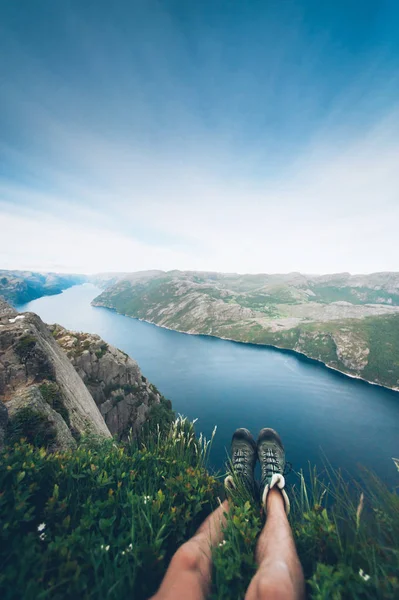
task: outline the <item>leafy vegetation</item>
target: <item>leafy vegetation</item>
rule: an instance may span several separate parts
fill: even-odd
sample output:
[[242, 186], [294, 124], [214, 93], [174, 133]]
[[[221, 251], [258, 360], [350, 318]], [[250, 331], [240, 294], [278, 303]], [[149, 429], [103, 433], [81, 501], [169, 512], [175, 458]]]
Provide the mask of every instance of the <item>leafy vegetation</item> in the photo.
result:
[[108, 344], [104, 343], [103, 343], [98, 350], [96, 350], [95, 354], [98, 359], [101, 359], [105, 354], [108, 350]]
[[[210, 443], [195, 436], [192, 423], [180, 418], [162, 428], [155, 426], [138, 440], [122, 443], [85, 438], [76, 450], [62, 453], [50, 453], [43, 448], [35, 448], [24, 440], [6, 448], [0, 459], [0, 595], [5, 600], [32, 598], [73, 599], [133, 597], [138, 600], [148, 598], [157, 588], [176, 549], [195, 532], [205, 516], [216, 506], [223, 491], [219, 481], [205, 470]], [[385, 488], [377, 478], [369, 473], [363, 473], [364, 489], [352, 481], [347, 484], [340, 475], [327, 471], [320, 477], [313, 471], [306, 484], [303, 475], [298, 475], [290, 492], [292, 503], [291, 524], [307, 582], [309, 596], [314, 599], [395, 599], [399, 593], [399, 496]], [[231, 501], [225, 532], [225, 542], [214, 549], [214, 566], [212, 598], [220, 600], [242, 597], [255, 570], [254, 551], [263, 518], [258, 505], [239, 488]]]
[[46, 416], [41, 412], [30, 407], [25, 407], [20, 410], [9, 420], [6, 435], [6, 442], [11, 446], [22, 438], [29, 444], [37, 448], [50, 446], [56, 439], [56, 431]]
[[148, 598], [158, 587], [172, 554], [182, 542], [193, 534], [203, 519], [214, 506], [219, 490], [219, 483], [206, 472], [204, 463], [209, 445], [196, 439], [191, 424], [179, 419], [164, 435], [156, 432], [141, 441], [140, 445], [132, 441], [122, 445], [109, 441], [87, 440], [72, 452], [50, 454], [44, 449], [37, 449], [23, 441], [2, 453], [0, 464], [0, 563], [0, 594], [2, 599], [50, 597], [54, 599], [77, 598]]
[[57, 383], [53, 382], [45, 382], [39, 386], [40, 391], [44, 399], [51, 408], [60, 414], [70, 429], [71, 426], [70, 419], [68, 411], [65, 407], [60, 389]]
[[18, 341], [15, 347], [16, 352], [21, 359], [22, 362], [26, 362], [30, 354], [34, 348], [36, 344], [36, 338], [33, 336], [28, 334], [21, 337]]

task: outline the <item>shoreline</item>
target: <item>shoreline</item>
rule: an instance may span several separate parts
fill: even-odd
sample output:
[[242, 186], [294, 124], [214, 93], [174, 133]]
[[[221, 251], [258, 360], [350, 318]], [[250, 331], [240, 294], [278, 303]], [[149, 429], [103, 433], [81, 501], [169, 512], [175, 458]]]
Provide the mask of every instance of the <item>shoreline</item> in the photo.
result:
[[156, 326], [157, 327], [178, 333], [187, 335], [198, 336], [223, 340], [239, 344], [251, 345], [257, 347], [270, 348], [284, 353], [289, 353], [302, 360], [311, 361], [332, 371], [346, 377], [388, 390], [399, 393], [399, 387], [392, 387], [381, 384], [341, 370], [326, 363], [320, 360], [307, 355], [305, 353], [271, 344], [252, 342], [243, 341], [212, 334], [194, 333], [195, 332], [184, 331], [164, 325], [161, 325], [147, 319], [136, 317], [120, 312], [115, 308], [93, 303], [93, 300], [90, 304], [94, 307], [99, 308], [104, 308], [112, 311], [120, 315]]

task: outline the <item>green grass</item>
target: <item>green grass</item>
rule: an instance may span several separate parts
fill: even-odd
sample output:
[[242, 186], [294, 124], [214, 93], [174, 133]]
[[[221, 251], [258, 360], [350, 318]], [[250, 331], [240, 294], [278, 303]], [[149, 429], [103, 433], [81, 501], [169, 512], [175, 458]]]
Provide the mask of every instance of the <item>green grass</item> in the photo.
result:
[[[76, 451], [51, 454], [43, 448], [35, 448], [24, 440], [3, 451], [0, 462], [0, 593], [1, 599], [91, 599], [148, 598], [157, 588], [176, 549], [195, 532], [205, 516], [218, 505], [218, 498], [223, 492], [219, 481], [206, 470], [210, 444], [201, 438], [196, 439], [192, 423], [180, 418], [170, 424], [156, 425], [142, 434], [141, 440], [118, 443], [88, 438], [82, 441]], [[301, 474], [297, 475], [290, 493], [292, 505], [291, 523], [311, 599], [320, 600], [397, 598], [399, 593], [399, 496], [386, 488], [373, 474], [362, 472], [364, 488], [327, 469], [322, 478], [312, 470], [307, 485]], [[255, 570], [254, 552], [263, 517], [256, 502], [239, 489], [231, 503], [225, 533], [225, 543], [214, 549], [213, 599], [242, 598]], [[367, 582], [359, 573], [369, 576]]]

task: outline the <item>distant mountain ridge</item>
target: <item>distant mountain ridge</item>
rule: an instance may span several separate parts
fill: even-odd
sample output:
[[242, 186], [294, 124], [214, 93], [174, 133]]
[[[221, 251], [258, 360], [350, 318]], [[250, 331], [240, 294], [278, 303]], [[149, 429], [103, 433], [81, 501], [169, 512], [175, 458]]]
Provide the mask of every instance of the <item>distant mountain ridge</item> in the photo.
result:
[[57, 294], [74, 285], [84, 283], [89, 279], [84, 275], [69, 274], [43, 273], [29, 271], [7, 270], [0, 270], [0, 296], [14, 305], [22, 304], [44, 296]]
[[344, 373], [399, 390], [399, 272], [383, 272], [366, 275], [352, 275], [348, 273], [325, 275], [304, 275], [300, 273], [245, 275], [226, 273], [175, 271], [163, 272], [145, 271], [125, 275], [108, 287], [93, 301], [93, 305], [112, 308], [121, 313], [179, 331], [196, 334], [205, 334], [245, 342], [271, 345], [302, 353]]

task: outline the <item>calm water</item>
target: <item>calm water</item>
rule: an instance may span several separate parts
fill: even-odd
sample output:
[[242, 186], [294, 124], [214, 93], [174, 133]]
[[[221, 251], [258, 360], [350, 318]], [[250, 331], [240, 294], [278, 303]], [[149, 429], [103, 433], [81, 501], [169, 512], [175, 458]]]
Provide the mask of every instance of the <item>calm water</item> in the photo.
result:
[[256, 437], [262, 427], [269, 426], [279, 430], [286, 447], [287, 457], [296, 469], [307, 468], [308, 461], [321, 465], [324, 453], [332, 465], [353, 471], [358, 463], [374, 469], [390, 485], [397, 485], [397, 473], [391, 459], [399, 456], [399, 394], [346, 377], [317, 364], [277, 350], [247, 345], [201, 336], [192, 336], [167, 330], [117, 314], [107, 309], [90, 307], [90, 302], [101, 290], [90, 284], [72, 287], [59, 295], [41, 298], [18, 309], [35, 311], [47, 323], [59, 323], [67, 328], [96, 333], [137, 360], [143, 373], [173, 402], [174, 409], [192, 419], [198, 417], [197, 431], [203, 431], [208, 437], [216, 424], [217, 431], [212, 454], [212, 464], [218, 468], [222, 467], [233, 431], [238, 427], [248, 427]]

